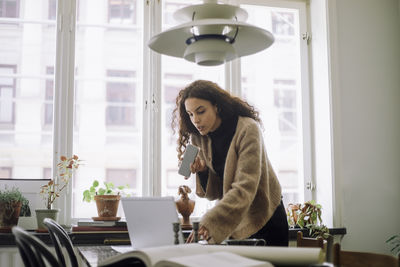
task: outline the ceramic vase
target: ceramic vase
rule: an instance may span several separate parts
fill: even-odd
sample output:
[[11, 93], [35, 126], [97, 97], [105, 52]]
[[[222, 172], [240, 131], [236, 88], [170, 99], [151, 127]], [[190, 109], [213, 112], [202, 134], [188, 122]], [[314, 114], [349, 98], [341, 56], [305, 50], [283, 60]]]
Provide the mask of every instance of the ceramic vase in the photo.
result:
[[58, 221], [58, 217], [59, 215], [60, 209], [37, 209], [35, 210], [36, 214], [37, 224], [37, 229], [40, 231], [46, 231], [47, 229], [43, 223], [43, 220], [46, 218], [50, 218], [54, 220], [54, 221]]

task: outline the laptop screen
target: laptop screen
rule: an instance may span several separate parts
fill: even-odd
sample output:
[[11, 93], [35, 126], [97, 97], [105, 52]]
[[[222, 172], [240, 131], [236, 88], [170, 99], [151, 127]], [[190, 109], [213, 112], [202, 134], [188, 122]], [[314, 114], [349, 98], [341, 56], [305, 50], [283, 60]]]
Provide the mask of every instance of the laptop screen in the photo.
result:
[[[125, 197], [121, 198], [122, 204], [126, 218], [129, 235], [133, 248], [139, 248], [168, 245], [173, 245], [175, 240], [175, 233], [173, 229], [173, 222], [179, 222], [178, 214], [176, 210], [175, 201], [173, 197]], [[181, 229], [179, 232], [179, 243], [183, 244], [183, 237]]]

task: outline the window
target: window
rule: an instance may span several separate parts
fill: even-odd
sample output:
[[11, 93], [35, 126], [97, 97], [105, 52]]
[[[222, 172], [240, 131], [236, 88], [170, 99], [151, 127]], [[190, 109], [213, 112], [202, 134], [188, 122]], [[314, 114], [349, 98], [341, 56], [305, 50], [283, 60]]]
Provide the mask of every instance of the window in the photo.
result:
[[14, 124], [15, 118], [15, 99], [16, 79], [11, 77], [16, 71], [16, 67], [8, 65], [0, 65], [0, 124]]
[[[96, 1], [76, 0], [76, 12], [70, 12], [66, 6], [56, 7], [57, 0], [38, 1], [38, 9], [21, 8], [25, 17], [38, 17], [39, 10], [44, 19], [39, 23], [21, 22], [30, 26], [10, 29], [1, 21], [0, 27], [0, 59], [0, 168], [12, 168], [12, 175], [20, 177], [39, 178], [50, 176], [58, 157], [53, 155], [72, 153], [84, 160], [84, 164], [74, 176], [69, 195], [64, 195], [56, 205], [71, 208], [64, 214], [71, 214], [72, 221], [78, 218], [96, 216], [95, 204], [82, 202], [82, 193], [95, 179], [130, 185], [137, 196], [161, 195], [171, 195], [178, 198], [177, 188], [181, 185], [189, 185], [194, 190], [194, 176], [186, 180], [177, 174], [178, 164], [176, 149], [176, 137], [171, 128], [171, 117], [178, 91], [194, 80], [201, 79], [211, 80], [236, 95], [244, 97], [259, 110], [265, 130], [264, 136], [268, 153], [283, 188], [284, 203], [304, 201], [307, 197], [303, 187], [309, 163], [303, 148], [305, 137], [310, 136], [302, 121], [307, 120], [302, 92], [309, 89], [304, 77], [307, 64], [300, 33], [305, 21], [305, 1], [282, 1], [282, 7], [268, 6], [269, 1], [243, 0], [236, 1], [249, 13], [248, 23], [267, 29], [275, 35], [275, 42], [271, 48], [251, 56], [247, 56], [226, 65], [202, 67], [178, 58], [151, 53], [145, 45], [152, 32], [178, 25], [172, 16], [174, 11], [189, 4], [187, 0], [151, 1], [152, 5], [147, 5], [148, 1], [130, 0], [109, 0], [102, 6]], [[54, 24], [57, 13], [78, 15], [75, 24], [61, 24], [62, 29], [56, 32]], [[191, 198], [197, 200], [193, 216], [201, 216], [213, 203], [197, 197], [192, 189]], [[26, 1], [0, 1], [1, 13], [4, 17], [5, 7], [11, 3], [26, 5]], [[3, 124], [13, 124], [17, 130], [3, 129]], [[65, 40], [60, 43], [56, 54], [56, 40]], [[66, 27], [74, 27], [73, 31], [65, 31]], [[76, 40], [73, 45], [66, 40]], [[61, 130], [54, 134], [52, 128]], [[161, 18], [152, 16], [161, 13]]]
[[294, 36], [295, 34], [295, 27], [294, 23], [295, 17], [293, 13], [289, 12], [274, 11], [271, 13], [272, 25], [272, 30], [273, 34], [280, 36]]
[[19, 17], [19, 7], [20, 1], [18, 0], [0, 0], [0, 17], [16, 18]]
[[110, 77], [117, 77], [112, 81], [107, 82], [107, 89], [106, 98], [108, 103], [106, 109], [106, 125], [116, 125], [135, 126], [135, 89], [136, 91], [135, 84], [131, 81], [126, 81], [122, 78], [131, 78], [135, 77], [135, 72], [131, 71], [126, 71], [108, 70], [106, 74]]
[[109, 5], [108, 9], [109, 15], [108, 21], [111, 23], [126, 24], [136, 24], [136, 0], [109, 0]]
[[10, 167], [0, 167], [0, 178], [11, 178], [12, 176], [12, 168]]
[[268, 49], [241, 59], [242, 81], [242, 95], [259, 110], [264, 126], [264, 138], [269, 158], [281, 184], [284, 204], [301, 202], [310, 197], [309, 192], [304, 190], [304, 183], [305, 177], [312, 177], [307, 164], [311, 164], [306, 160], [309, 156], [307, 151], [303, 149], [304, 138], [308, 138], [310, 130], [301, 123], [303, 115], [308, 107], [307, 105], [303, 106], [303, 93], [309, 90], [305, 81], [308, 75], [307, 68], [301, 68], [303, 64], [301, 55], [302, 47], [306, 46], [306, 42], [300, 42], [300, 28], [305, 26], [300, 23], [305, 8], [282, 8], [262, 6], [243, 5], [249, 14], [249, 22], [263, 28], [270, 29], [275, 37], [275, 43]]
[[279, 126], [279, 130], [281, 134], [292, 135], [296, 135], [297, 129], [297, 104], [296, 106], [297, 96], [295, 84], [295, 80], [278, 80], [274, 79], [273, 83], [274, 87], [274, 107], [278, 110]]
[[34, 1], [0, 0], [0, 15], [1, 19], [0, 26], [0, 167], [12, 168], [9, 178], [34, 179], [43, 179], [43, 167], [52, 167], [53, 143], [53, 123], [51, 107], [53, 103], [53, 70], [48, 66], [55, 66], [56, 36], [55, 21], [50, 21], [47, 16], [48, 0]]

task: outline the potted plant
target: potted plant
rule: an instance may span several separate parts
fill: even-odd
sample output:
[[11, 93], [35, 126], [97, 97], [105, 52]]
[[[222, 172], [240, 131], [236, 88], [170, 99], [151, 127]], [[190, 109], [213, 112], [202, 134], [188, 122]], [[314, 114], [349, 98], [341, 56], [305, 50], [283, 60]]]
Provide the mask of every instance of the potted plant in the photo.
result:
[[287, 212], [289, 224], [295, 227], [297, 226], [301, 228], [305, 228], [309, 230], [309, 237], [318, 237], [320, 236], [327, 240], [330, 237], [329, 230], [326, 226], [322, 224], [322, 206], [316, 203], [315, 200], [305, 202], [304, 204], [289, 204], [288, 207]]
[[[21, 193], [18, 188], [14, 187], [10, 190], [6, 188], [4, 190], [0, 190], [0, 232], [10, 232], [12, 227], [18, 224], [18, 222], [21, 212], [21, 208], [25, 212], [21, 215], [25, 215], [29, 209], [29, 202]], [[23, 209], [20, 207], [24, 207]]]
[[386, 242], [387, 244], [391, 245], [391, 252], [394, 256], [399, 257], [400, 255], [400, 235], [394, 235], [387, 239]]
[[69, 182], [72, 177], [73, 173], [77, 170], [81, 163], [81, 160], [76, 155], [72, 155], [74, 156], [70, 158], [63, 156], [60, 157], [60, 161], [57, 165], [58, 169], [57, 179], [51, 179], [47, 184], [42, 186], [40, 193], [45, 203], [46, 207], [45, 209], [36, 209], [36, 214], [38, 226], [38, 229], [46, 229], [43, 223], [44, 218], [49, 218], [53, 219], [57, 221], [58, 217], [59, 209], [53, 209], [52, 205], [57, 198], [61, 195], [62, 191], [66, 189]]
[[95, 200], [98, 213], [98, 217], [93, 217], [93, 220], [118, 220], [121, 218], [116, 216], [120, 199], [122, 194], [125, 196], [131, 196], [125, 191], [129, 189], [129, 185], [121, 186], [116, 186], [111, 182], [104, 182], [104, 187], [99, 187], [99, 183], [96, 179], [92, 185], [89, 189], [83, 192], [83, 201], [90, 202]]

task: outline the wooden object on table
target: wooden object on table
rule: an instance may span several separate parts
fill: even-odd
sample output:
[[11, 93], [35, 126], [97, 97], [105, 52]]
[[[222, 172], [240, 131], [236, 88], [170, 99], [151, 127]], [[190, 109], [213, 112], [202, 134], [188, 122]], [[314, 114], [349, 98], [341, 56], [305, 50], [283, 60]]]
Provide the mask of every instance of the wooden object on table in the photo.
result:
[[335, 243], [333, 247], [333, 264], [338, 267], [343, 266], [362, 267], [366, 266], [383, 267], [396, 267], [400, 266], [400, 256], [396, 257], [389, 255], [373, 253], [365, 252], [347, 251], [341, 250], [339, 243]]
[[180, 185], [178, 190], [178, 194], [181, 195], [181, 198], [175, 202], [178, 211], [182, 216], [182, 223], [181, 225], [182, 229], [186, 230], [191, 228], [190, 217], [194, 209], [195, 205], [195, 201], [194, 201], [190, 199], [189, 198], [188, 194], [191, 193], [191, 189], [188, 186], [184, 185]]
[[332, 251], [333, 237], [331, 236], [326, 240], [321, 237], [314, 238], [308, 237], [303, 237], [303, 235], [302, 231], [298, 231], [297, 234], [297, 247], [318, 247], [322, 248], [325, 253], [326, 257], [325, 256], [326, 261], [331, 262], [332, 260]]
[[303, 237], [303, 233], [300, 231], [298, 231], [297, 234], [297, 247], [319, 247], [323, 249], [324, 249], [324, 240], [322, 237], [314, 238], [307, 237]]

